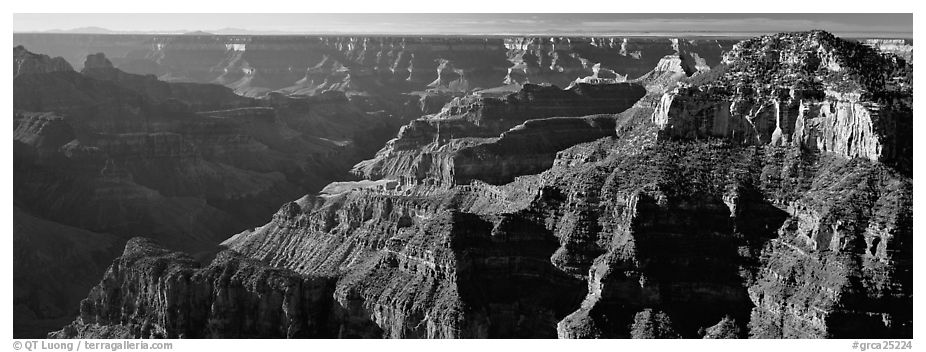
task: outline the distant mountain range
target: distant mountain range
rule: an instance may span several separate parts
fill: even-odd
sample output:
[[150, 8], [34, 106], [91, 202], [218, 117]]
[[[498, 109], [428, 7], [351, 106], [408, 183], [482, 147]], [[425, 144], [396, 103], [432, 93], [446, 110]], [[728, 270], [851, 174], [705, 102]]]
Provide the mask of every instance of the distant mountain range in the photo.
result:
[[[133, 34], [137, 35], [148, 34], [193, 35], [340, 35], [348, 34], [365, 35], [425, 35], [422, 33], [380, 33], [376, 32], [362, 33], [349, 33], [338, 31], [315, 31], [311, 32], [272, 30], [255, 30], [229, 27], [213, 30], [186, 30], [133, 31], [115, 30], [93, 26], [68, 29], [55, 29], [44, 31], [14, 31], [14, 33], [61, 33], [84, 34]], [[667, 32], [637, 31], [632, 32], [622, 31], [611, 32], [607, 31], [570, 30], [556, 29], [548, 29], [546, 30], [525, 32], [473, 33], [466, 34], [452, 33], [431, 33], [427, 35], [449, 35], [466, 36], [475, 35], [484, 36], [488, 35], [511, 36], [527, 35], [532, 36], [560, 35], [567, 36], [629, 36], [662, 37], [730, 37], [743, 38], [766, 34], [774, 34], [773, 31], [736, 32], [724, 31], [701, 31]], [[900, 38], [907, 39], [912, 38], [912, 33], [906, 32], [840, 32], [833, 32], [845, 38]]]

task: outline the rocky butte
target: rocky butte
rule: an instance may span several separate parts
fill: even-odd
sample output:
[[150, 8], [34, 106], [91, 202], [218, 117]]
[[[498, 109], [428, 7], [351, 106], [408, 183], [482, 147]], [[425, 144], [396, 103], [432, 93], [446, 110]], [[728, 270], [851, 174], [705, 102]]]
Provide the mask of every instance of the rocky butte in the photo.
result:
[[[226, 250], [203, 262], [144, 238], [132, 239], [80, 305], [79, 317], [48, 336], [61, 338], [236, 337], [553, 338], [912, 338], [912, 66], [901, 57], [820, 31], [767, 35], [738, 42], [711, 65], [683, 50], [666, 52], [647, 69], [618, 80], [600, 64], [593, 77], [570, 82], [468, 90], [437, 111], [408, 121], [383, 148], [351, 169], [361, 179], [335, 182], [280, 207], [265, 224], [238, 233], [222, 242]], [[28, 126], [48, 126], [47, 138], [22, 137], [23, 143], [63, 139], [54, 117], [44, 113]], [[593, 43], [620, 49], [633, 58], [633, 45], [618, 40]], [[540, 43], [513, 41], [512, 48], [529, 51]], [[35, 156], [50, 149], [35, 148]]]

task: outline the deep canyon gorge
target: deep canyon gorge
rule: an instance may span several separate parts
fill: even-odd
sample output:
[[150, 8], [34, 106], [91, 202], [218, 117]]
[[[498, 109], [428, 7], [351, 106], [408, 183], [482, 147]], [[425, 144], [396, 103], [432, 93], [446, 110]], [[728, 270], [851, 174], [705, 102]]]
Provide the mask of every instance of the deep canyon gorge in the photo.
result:
[[14, 34], [14, 337], [99, 338], [913, 338], [913, 145], [912, 40], [840, 38], [822, 30], [742, 38], [560, 37], [125, 35], [26, 33]]

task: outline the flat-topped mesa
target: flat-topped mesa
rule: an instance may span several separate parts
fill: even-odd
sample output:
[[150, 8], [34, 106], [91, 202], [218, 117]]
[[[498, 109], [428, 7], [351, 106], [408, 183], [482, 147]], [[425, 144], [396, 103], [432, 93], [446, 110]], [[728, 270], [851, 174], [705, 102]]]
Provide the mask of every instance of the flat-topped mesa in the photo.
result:
[[[598, 114], [617, 114], [629, 108], [645, 94], [645, 89], [638, 84], [621, 83], [604, 85], [577, 84], [565, 90], [552, 86], [525, 85], [520, 91], [501, 98], [493, 98], [475, 94], [456, 99], [447, 105], [440, 113], [416, 120], [401, 128], [396, 138], [390, 141], [374, 158], [357, 164], [352, 172], [370, 180], [388, 178], [401, 180], [403, 184], [427, 183], [448, 186], [455, 184], [466, 184], [476, 179], [491, 183], [509, 181], [515, 176], [542, 171], [549, 166], [555, 153], [572, 145], [615, 134], [613, 117], [598, 117], [590, 119], [562, 119]], [[520, 154], [502, 150], [497, 143], [503, 143]], [[490, 167], [502, 167], [502, 172], [493, 176]], [[529, 148], [514, 145], [513, 139], [518, 139]], [[532, 134], [537, 139], [521, 139], [524, 134]], [[467, 165], [461, 169], [454, 168], [457, 162]], [[529, 123], [537, 119], [548, 119], [544, 122]]]
[[22, 74], [55, 72], [62, 71], [75, 71], [72, 67], [64, 58], [60, 57], [51, 58], [47, 55], [37, 54], [30, 52], [21, 45], [13, 48], [13, 76], [16, 77]]
[[127, 244], [123, 253], [106, 272], [102, 280], [81, 303], [79, 317], [61, 330], [50, 333], [49, 338], [231, 338], [270, 337], [283, 338], [306, 337], [333, 337], [327, 314], [332, 307], [333, 282], [328, 279], [302, 276], [285, 269], [273, 268], [229, 251], [222, 252], [208, 265], [203, 267], [188, 255], [167, 250], [145, 238], [132, 238]]
[[847, 157], [860, 157], [892, 165], [903, 171], [912, 170], [912, 66], [897, 56], [882, 53], [858, 42], [843, 40], [823, 31], [811, 31], [764, 36], [741, 42], [725, 55], [722, 64], [709, 73], [694, 77], [685, 84], [663, 96], [653, 116], [654, 122], [661, 128], [660, 137], [689, 139], [710, 138], [724, 138], [734, 143], [798, 147], [807, 150], [835, 153]]

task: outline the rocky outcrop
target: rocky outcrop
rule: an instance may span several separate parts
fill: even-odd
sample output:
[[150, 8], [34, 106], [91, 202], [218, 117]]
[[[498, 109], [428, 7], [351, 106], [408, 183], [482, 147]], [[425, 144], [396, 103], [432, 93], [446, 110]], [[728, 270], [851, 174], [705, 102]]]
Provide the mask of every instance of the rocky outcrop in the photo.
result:
[[[305, 199], [285, 205], [268, 225], [230, 238], [225, 244], [252, 257], [306, 274], [340, 276], [334, 296], [342, 306], [361, 317], [367, 317], [384, 330], [384, 336], [396, 338], [426, 337], [431, 338], [488, 337], [551, 337], [555, 335], [552, 325], [565, 313], [563, 303], [577, 302], [582, 290], [580, 282], [554, 270], [544, 254], [556, 246], [550, 234], [513, 217], [493, 220], [447, 208], [441, 196], [421, 197], [382, 194], [369, 191], [350, 192], [318, 200]], [[285, 247], [300, 249], [292, 252], [280, 251]]]
[[38, 73], [65, 72], [73, 71], [72, 67], [64, 58], [60, 57], [52, 58], [46, 55], [36, 54], [28, 51], [21, 45], [13, 48], [13, 76], [16, 77], [21, 75]]
[[[758, 115], [739, 117], [725, 108], [734, 104], [704, 90], [679, 104], [671, 94], [661, 102], [654, 114], [659, 136], [651, 152], [618, 154], [625, 163], [631, 154], [646, 158], [673, 155], [672, 164], [654, 174], [644, 172], [659, 161], [632, 161], [634, 167], [622, 170], [613, 165], [564, 170], [564, 175], [582, 174], [554, 184], [571, 185], [564, 190], [544, 189], [574, 214], [558, 222], [565, 244], [552, 261], [579, 275], [588, 270], [589, 294], [581, 308], [558, 324], [561, 337], [617, 336], [635, 309], [654, 305], [673, 318], [683, 336], [695, 336], [695, 326], [707, 327], [710, 321], [692, 322], [690, 317], [728, 314], [736, 321], [749, 321], [752, 337], [910, 336], [911, 316], [899, 312], [901, 306], [909, 311], [910, 291], [907, 259], [887, 260], [875, 265], [864, 252], [889, 233], [904, 233], [903, 238], [911, 238], [906, 220], [909, 214], [910, 178], [860, 155], [827, 151], [794, 144], [777, 144], [751, 140], [762, 133], [740, 136], [746, 127], [761, 131]], [[686, 242], [685, 248], [702, 248], [696, 231], [734, 234], [706, 247], [715, 250], [731, 244], [739, 254], [711, 253], [713, 260], [697, 259], [669, 249]], [[714, 224], [729, 216], [728, 229], [690, 223], [673, 231], [670, 224], [686, 218], [684, 209], [699, 209], [697, 219], [709, 219], [711, 211], [719, 211]], [[755, 41], [792, 40], [812, 45], [814, 36], [828, 37], [826, 33], [813, 32], [780, 35]], [[775, 77], [779, 72], [762, 72], [752, 67], [739, 71], [721, 67], [724, 77]], [[692, 165], [686, 156], [712, 159], [711, 172], [678, 170]], [[704, 268], [670, 279], [660, 279], [659, 275], [681, 273], [690, 268], [736, 262], [738, 268]], [[616, 203], [607, 189], [608, 183], [623, 184], [626, 199]], [[678, 202], [686, 204], [650, 221], [651, 211]], [[834, 114], [830, 121], [836, 126], [857, 122], [851, 114]], [[640, 177], [643, 194], [633, 193], [626, 183], [631, 174]], [[686, 101], [709, 107], [725, 103], [724, 108], [703, 108], [704, 114], [688, 111]], [[596, 148], [578, 153], [581, 161], [601, 159]], [[616, 222], [629, 227], [618, 227], [617, 236], [605, 241], [598, 234], [616, 233], [607, 225]], [[713, 154], [730, 147], [732, 153], [760, 153], [729, 158]], [[712, 178], [718, 172], [734, 172], [735, 183]], [[849, 128], [830, 133], [833, 137], [854, 140]], [[899, 114], [879, 122], [892, 125], [910, 117]], [[699, 277], [694, 285], [684, 288], [686, 279], [710, 272], [713, 278]], [[659, 235], [677, 232], [685, 236], [670, 236], [670, 242], [658, 242]], [[714, 196], [688, 196], [718, 186]], [[756, 61], [735, 59], [729, 62], [734, 67]], [[905, 259], [909, 245], [892, 255]], [[904, 135], [887, 132], [881, 136], [890, 140]], [[745, 183], [744, 175], [763, 175]], [[681, 299], [687, 307], [669, 308]], [[660, 248], [658, 253], [644, 254], [647, 248]], [[713, 206], [703, 202], [712, 197], [718, 201]], [[600, 209], [603, 203], [610, 207], [621, 206], [615, 210]], [[723, 302], [712, 313], [711, 302]], [[658, 258], [665, 254], [672, 258], [664, 263]], [[679, 292], [700, 292], [680, 298]], [[807, 207], [804, 198], [817, 199]], [[836, 46], [858, 47], [837, 41]], [[741, 145], [762, 145], [762, 150]], [[570, 160], [569, 167], [583, 165]], [[700, 145], [697, 152], [685, 150]], [[834, 61], [849, 60], [836, 55]], [[690, 175], [680, 179], [670, 175]], [[892, 225], [872, 225], [886, 221]], [[892, 166], [890, 159], [880, 161]], [[670, 105], [670, 111], [658, 111]], [[606, 188], [598, 190], [601, 181]], [[685, 301], [694, 298], [707, 301]]]
[[724, 138], [737, 143], [769, 145], [788, 145], [888, 163], [908, 172], [912, 170], [910, 162], [905, 156], [911, 146], [912, 136], [908, 132], [912, 126], [912, 67], [897, 57], [884, 55], [862, 44], [843, 41], [826, 32], [811, 32], [760, 37], [736, 45], [724, 58], [725, 66], [694, 85], [680, 88], [663, 96], [653, 121], [663, 129], [662, 135], [672, 138]]
[[743, 328], [737, 324], [736, 320], [728, 316], [727, 316], [715, 325], [710, 327], [705, 330], [704, 335], [704, 339], [734, 339], [743, 337]]
[[912, 183], [888, 170], [858, 161], [827, 166], [820, 173], [820, 179], [801, 197], [789, 205], [790, 218], [782, 225], [778, 235], [763, 252], [763, 267], [756, 284], [748, 290], [755, 305], [750, 322], [750, 336], [761, 338], [835, 338], [856, 337], [881, 338], [910, 336], [912, 332], [911, 298], [912, 260], [911, 233]]
[[631, 328], [631, 337], [638, 339], [654, 339], [679, 338], [679, 336], [672, 326], [671, 319], [663, 312], [647, 309], [635, 315], [633, 324]]
[[185, 254], [169, 251], [144, 238], [134, 238], [127, 243], [124, 253], [107, 270], [102, 282], [91, 290], [89, 297], [81, 302], [80, 318], [61, 330], [50, 333], [49, 338], [262, 338], [328, 337], [330, 332], [328, 317], [331, 306], [331, 282], [324, 278], [303, 277], [288, 270], [271, 268], [228, 251], [219, 253], [211, 263], [204, 267]]

